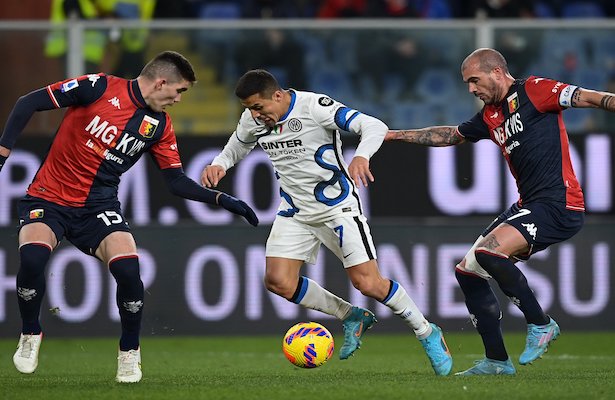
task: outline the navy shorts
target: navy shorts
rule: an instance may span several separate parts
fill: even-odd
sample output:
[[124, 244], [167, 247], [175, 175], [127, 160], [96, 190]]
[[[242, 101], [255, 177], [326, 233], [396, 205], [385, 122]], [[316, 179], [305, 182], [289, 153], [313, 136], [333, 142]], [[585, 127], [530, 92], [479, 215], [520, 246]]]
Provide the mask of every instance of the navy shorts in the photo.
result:
[[575, 235], [582, 228], [584, 221], [584, 212], [568, 210], [563, 205], [540, 202], [535, 202], [520, 207], [515, 203], [507, 210], [501, 214], [483, 231], [482, 236], [484, 237], [503, 222], [514, 227], [524, 236], [530, 247], [529, 253], [522, 255], [517, 255], [514, 257], [522, 260], [526, 260], [533, 254], [543, 250], [553, 244], [565, 241]]
[[110, 234], [116, 231], [130, 232], [130, 228], [122, 213], [119, 201], [114, 201], [104, 204], [87, 207], [66, 207], [38, 198], [28, 195], [18, 202], [18, 213], [20, 221], [20, 228], [31, 223], [42, 222], [51, 228], [59, 243], [64, 237], [83, 252], [93, 256], [103, 239]]

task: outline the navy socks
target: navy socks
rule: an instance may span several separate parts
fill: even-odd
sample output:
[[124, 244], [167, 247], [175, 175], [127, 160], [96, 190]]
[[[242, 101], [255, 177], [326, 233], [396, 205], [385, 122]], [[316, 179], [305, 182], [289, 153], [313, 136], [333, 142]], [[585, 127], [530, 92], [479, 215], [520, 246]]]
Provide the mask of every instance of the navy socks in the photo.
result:
[[549, 323], [549, 317], [545, 314], [529, 286], [526, 278], [520, 270], [508, 258], [484, 251], [479, 250], [475, 253], [476, 259], [483, 269], [489, 273], [498, 284], [501, 289], [523, 313], [528, 323], [539, 325], [543, 325]]
[[119, 310], [122, 328], [122, 334], [120, 340], [120, 350], [125, 351], [139, 348], [139, 337], [141, 324], [144, 294], [144, 288], [140, 277], [138, 256], [134, 256], [118, 257], [109, 262], [109, 270], [114, 277], [117, 283], [117, 288], [116, 299]]
[[39, 320], [40, 310], [46, 287], [44, 271], [46, 265], [50, 257], [51, 252], [51, 248], [44, 244], [38, 243], [31, 243], [20, 246], [20, 268], [18, 272], [16, 281], [18, 302], [20, 312], [22, 320], [22, 334], [41, 334], [41, 328]]
[[506, 351], [500, 326], [501, 310], [497, 299], [487, 280], [472, 274], [464, 273], [455, 268], [455, 275], [465, 297], [465, 303], [471, 315], [472, 322], [481, 336], [485, 349], [485, 354], [487, 358], [503, 361], [508, 360], [508, 355]]

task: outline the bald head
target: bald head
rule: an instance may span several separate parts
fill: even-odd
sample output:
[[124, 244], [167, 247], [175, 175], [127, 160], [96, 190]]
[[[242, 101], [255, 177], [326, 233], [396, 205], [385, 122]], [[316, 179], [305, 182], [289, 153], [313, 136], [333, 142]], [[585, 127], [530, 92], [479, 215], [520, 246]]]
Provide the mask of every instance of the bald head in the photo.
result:
[[496, 50], [488, 48], [482, 48], [474, 51], [466, 57], [461, 66], [461, 72], [463, 80], [468, 84], [468, 89], [470, 93], [479, 98], [487, 105], [496, 104], [502, 101], [508, 91], [514, 82], [514, 78], [510, 75], [505, 58]]
[[481, 48], [474, 51], [465, 58], [461, 65], [461, 69], [462, 73], [470, 64], [478, 64], [478, 70], [487, 73], [498, 67], [505, 73], [509, 72], [506, 60], [501, 53], [496, 50], [489, 48]]

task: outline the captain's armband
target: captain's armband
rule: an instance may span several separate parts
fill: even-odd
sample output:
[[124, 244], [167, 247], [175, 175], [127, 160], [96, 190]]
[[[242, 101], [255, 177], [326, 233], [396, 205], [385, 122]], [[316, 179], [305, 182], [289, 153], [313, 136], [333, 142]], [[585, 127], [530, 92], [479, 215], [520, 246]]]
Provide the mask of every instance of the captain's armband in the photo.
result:
[[572, 85], [570, 85], [563, 89], [560, 93], [559, 100], [559, 104], [563, 107], [568, 108], [573, 106], [573, 96], [575, 92], [580, 87]]

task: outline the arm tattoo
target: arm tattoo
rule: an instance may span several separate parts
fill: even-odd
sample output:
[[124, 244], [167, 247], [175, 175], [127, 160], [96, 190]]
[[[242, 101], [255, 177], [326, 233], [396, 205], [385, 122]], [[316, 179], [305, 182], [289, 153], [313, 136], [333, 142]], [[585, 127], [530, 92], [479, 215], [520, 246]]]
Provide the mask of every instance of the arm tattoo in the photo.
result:
[[572, 107], [576, 107], [580, 100], [581, 94], [581, 90], [577, 89], [573, 94], [573, 95], [571, 103]]
[[437, 126], [431, 127], [413, 130], [398, 130], [398, 140], [429, 146], [438, 146], [436, 147], [455, 145], [460, 143], [464, 140], [460, 135], [456, 133], [456, 127], [450, 126]]
[[608, 94], [610, 95], [604, 95], [601, 100], [600, 104], [600, 108], [610, 111], [615, 111], [615, 96]]

